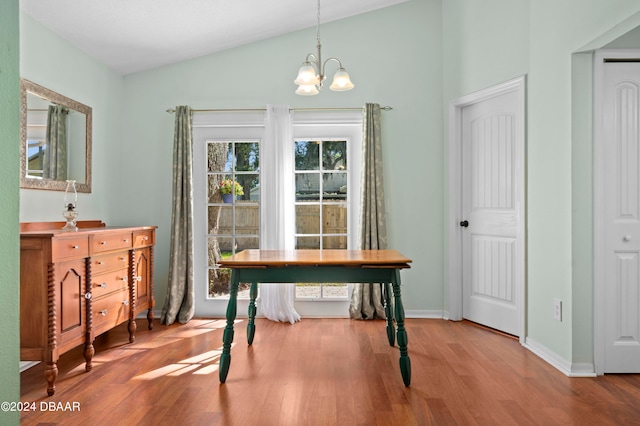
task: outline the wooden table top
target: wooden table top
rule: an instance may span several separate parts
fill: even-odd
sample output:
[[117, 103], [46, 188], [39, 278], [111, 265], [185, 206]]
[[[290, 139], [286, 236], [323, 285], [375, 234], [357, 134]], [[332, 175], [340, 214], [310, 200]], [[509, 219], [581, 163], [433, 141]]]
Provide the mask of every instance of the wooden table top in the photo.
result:
[[395, 268], [410, 268], [409, 263], [413, 261], [394, 250], [263, 250], [251, 249], [242, 251], [228, 258], [219, 261], [219, 266], [227, 268], [256, 268], [298, 266], [339, 266], [362, 267]]

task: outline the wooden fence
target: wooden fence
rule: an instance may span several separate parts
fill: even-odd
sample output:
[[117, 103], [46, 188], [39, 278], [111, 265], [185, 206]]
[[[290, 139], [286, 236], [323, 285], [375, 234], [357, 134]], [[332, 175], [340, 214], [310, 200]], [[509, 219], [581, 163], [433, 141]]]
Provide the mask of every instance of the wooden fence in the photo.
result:
[[[298, 237], [295, 248], [304, 249], [319, 248], [319, 235], [320, 231], [325, 234], [344, 234], [340, 236], [324, 236], [323, 248], [347, 249], [347, 205], [328, 204], [322, 206], [322, 225], [320, 221], [320, 206], [313, 204], [296, 205], [296, 234], [316, 234], [316, 236]], [[235, 209], [236, 229], [236, 251], [240, 250], [259, 247], [259, 229], [260, 217], [258, 205], [238, 202]], [[231, 235], [233, 220], [231, 208], [223, 208], [220, 215], [218, 235]], [[231, 238], [220, 237], [219, 242], [221, 251], [231, 251]]]

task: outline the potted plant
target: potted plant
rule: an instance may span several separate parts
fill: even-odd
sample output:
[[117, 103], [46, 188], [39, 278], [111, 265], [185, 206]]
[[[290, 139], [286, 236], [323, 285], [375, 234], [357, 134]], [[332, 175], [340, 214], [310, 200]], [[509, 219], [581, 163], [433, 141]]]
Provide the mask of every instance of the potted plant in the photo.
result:
[[219, 190], [225, 203], [231, 203], [234, 198], [239, 195], [244, 195], [244, 191], [242, 185], [235, 181], [231, 179], [225, 179], [220, 182], [219, 186]]

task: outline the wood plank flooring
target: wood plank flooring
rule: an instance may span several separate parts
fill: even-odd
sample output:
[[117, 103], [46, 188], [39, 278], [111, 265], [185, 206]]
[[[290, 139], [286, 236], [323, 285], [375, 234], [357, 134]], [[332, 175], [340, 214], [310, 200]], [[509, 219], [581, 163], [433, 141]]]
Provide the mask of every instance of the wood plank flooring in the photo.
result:
[[[427, 319], [406, 319], [412, 368], [412, 387], [403, 386], [398, 364], [399, 350], [388, 345], [384, 321], [359, 321], [344, 319], [305, 319], [293, 325], [258, 319], [253, 346], [246, 345], [246, 319], [239, 319], [236, 325], [231, 364], [226, 384], [219, 384], [218, 365], [224, 321], [213, 319], [192, 320], [188, 325], [157, 325], [151, 332], [139, 320], [136, 343], [128, 344], [125, 324], [97, 338], [93, 370], [85, 373], [81, 347], [65, 354], [60, 358], [56, 395], [47, 398], [42, 364], [21, 373], [21, 402], [36, 402], [38, 411], [22, 413], [20, 425], [383, 425], [640, 425], [640, 375], [607, 375], [596, 378], [568, 378], [524, 348], [514, 339], [462, 322]], [[40, 403], [79, 403], [80, 411], [40, 411]]]

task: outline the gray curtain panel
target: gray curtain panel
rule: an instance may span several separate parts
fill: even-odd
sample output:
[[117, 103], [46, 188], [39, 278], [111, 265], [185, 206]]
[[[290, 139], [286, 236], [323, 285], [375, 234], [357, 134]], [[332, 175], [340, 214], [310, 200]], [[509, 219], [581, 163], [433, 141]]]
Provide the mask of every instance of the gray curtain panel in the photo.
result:
[[174, 146], [173, 159], [173, 209], [172, 214], [169, 275], [167, 294], [161, 317], [161, 323], [170, 325], [177, 319], [180, 323], [185, 324], [193, 317], [195, 304], [194, 283], [193, 205], [192, 170], [193, 155], [192, 151], [192, 113], [189, 106], [177, 106], [175, 112]]
[[[366, 103], [364, 111], [363, 130], [363, 152], [361, 212], [361, 222], [360, 249], [386, 249], [387, 243], [386, 217], [383, 179], [382, 150], [380, 116], [380, 108], [379, 104]], [[350, 303], [349, 311], [351, 319], [364, 319], [385, 318], [382, 290], [381, 283], [373, 284], [355, 284]]]
[[46, 147], [44, 153], [43, 176], [44, 178], [56, 180], [67, 180], [67, 132], [66, 127], [68, 109], [59, 105], [49, 105], [48, 110], [46, 136]]

